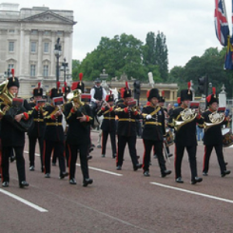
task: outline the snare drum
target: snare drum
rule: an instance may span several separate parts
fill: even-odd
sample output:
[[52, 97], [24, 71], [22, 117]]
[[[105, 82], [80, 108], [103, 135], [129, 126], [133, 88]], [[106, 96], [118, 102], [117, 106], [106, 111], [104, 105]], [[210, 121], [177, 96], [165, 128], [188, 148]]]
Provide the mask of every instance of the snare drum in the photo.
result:
[[166, 129], [166, 134], [165, 139], [166, 137], [166, 142], [167, 146], [169, 146], [173, 145], [174, 141], [173, 134], [171, 130], [170, 129]]
[[229, 146], [233, 145], [233, 135], [230, 128], [223, 128], [222, 131], [222, 139], [223, 147], [231, 147]]

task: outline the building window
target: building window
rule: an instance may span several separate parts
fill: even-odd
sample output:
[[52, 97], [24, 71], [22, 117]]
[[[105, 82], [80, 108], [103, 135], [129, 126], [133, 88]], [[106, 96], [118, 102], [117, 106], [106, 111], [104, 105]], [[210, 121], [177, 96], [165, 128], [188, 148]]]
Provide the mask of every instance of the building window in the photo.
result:
[[31, 42], [31, 52], [34, 53], [36, 52], [36, 42]]
[[14, 42], [10, 41], [9, 44], [9, 52], [14, 52]]
[[48, 77], [48, 67], [49, 69], [48, 65], [44, 65], [43, 68], [43, 75], [44, 77]]
[[47, 43], [44, 43], [44, 53], [49, 53], [49, 43], [45, 42]]
[[15, 32], [15, 30], [14, 29], [10, 29], [9, 32], [9, 33], [14, 34]]
[[31, 33], [33, 35], [37, 35], [38, 31], [36, 30], [32, 30]]
[[50, 31], [44, 31], [44, 35], [49, 36], [50, 36]]
[[35, 65], [31, 65], [30, 70], [30, 75], [31, 77], [35, 77], [36, 71], [36, 66]]

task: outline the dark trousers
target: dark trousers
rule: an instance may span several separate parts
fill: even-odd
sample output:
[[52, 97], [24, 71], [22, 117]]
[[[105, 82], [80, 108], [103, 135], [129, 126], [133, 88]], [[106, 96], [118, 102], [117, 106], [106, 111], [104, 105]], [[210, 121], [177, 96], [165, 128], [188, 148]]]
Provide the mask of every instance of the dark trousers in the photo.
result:
[[12, 149], [14, 149], [16, 158], [16, 165], [18, 174], [18, 178], [19, 184], [23, 181], [27, 180], [26, 179], [25, 170], [25, 162], [23, 154], [24, 147], [4, 147], [3, 145], [2, 150], [2, 165], [1, 163], [2, 169], [2, 182], [6, 182], [5, 181], [9, 182], [10, 178], [9, 171], [9, 159], [11, 155], [12, 151]]
[[43, 160], [45, 168], [44, 172], [46, 173], [50, 173], [51, 171], [51, 156], [53, 149], [55, 154], [58, 156], [59, 162], [60, 173], [64, 173], [65, 171], [65, 166], [64, 149], [64, 143], [62, 142], [58, 142], [46, 140], [44, 140], [44, 147]]
[[152, 148], [154, 145], [154, 149], [155, 148], [158, 161], [158, 163], [160, 167], [161, 175], [166, 169], [165, 162], [163, 154], [163, 141], [161, 141], [147, 140], [143, 139], [144, 147], [143, 165], [143, 170], [145, 171], [149, 171], [150, 157]]
[[196, 149], [197, 149], [196, 145], [194, 146], [184, 146], [175, 144], [175, 161], [174, 159], [175, 172], [176, 178], [181, 177], [182, 177], [181, 172], [181, 166], [184, 153], [184, 149], [186, 148], [188, 154], [190, 167], [191, 171], [191, 179], [194, 179], [197, 175], [196, 158]]
[[203, 172], [207, 173], [209, 169], [209, 162], [212, 150], [215, 148], [215, 150], [217, 157], [220, 168], [221, 174], [226, 170], [226, 167], [223, 155], [223, 149], [221, 144], [217, 145], [207, 145], [205, 146], [205, 150], [203, 162]]
[[129, 153], [134, 167], [135, 166], [139, 163], [138, 162], [136, 150], [136, 135], [134, 136], [128, 136], [130, 137], [118, 135], [118, 151], [117, 155], [116, 164], [118, 166], [122, 166], [123, 162], [124, 152], [126, 144], [127, 143], [128, 143]]
[[87, 152], [89, 144], [87, 143], [81, 143], [83, 144], [73, 145], [68, 144], [69, 154], [69, 177], [70, 179], [75, 178], [76, 164], [78, 152], [79, 152], [80, 158], [81, 170], [83, 175], [83, 179], [89, 178], [88, 166], [87, 159]]
[[108, 134], [110, 135], [111, 143], [112, 152], [112, 156], [114, 157], [116, 153], [116, 140], [115, 131], [104, 131], [103, 129], [102, 134], [102, 154], [105, 155], [106, 151], [106, 143], [107, 145]]
[[30, 166], [35, 166], [35, 149], [37, 140], [38, 138], [40, 152], [41, 168], [42, 170], [43, 168], [43, 138], [41, 137], [33, 137], [29, 136], [29, 160]]

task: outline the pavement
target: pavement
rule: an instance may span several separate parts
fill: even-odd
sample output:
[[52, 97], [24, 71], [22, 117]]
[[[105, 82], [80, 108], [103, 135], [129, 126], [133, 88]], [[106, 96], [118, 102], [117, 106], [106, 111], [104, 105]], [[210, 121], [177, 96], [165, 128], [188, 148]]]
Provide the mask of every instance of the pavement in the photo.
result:
[[[28, 156], [28, 141], [26, 140], [24, 155], [26, 164], [26, 176], [30, 186], [24, 189], [19, 189], [15, 162], [10, 164], [10, 185], [7, 189], [0, 187], [0, 204], [1, 208], [0, 227], [2, 233], [21, 232], [25, 233], [32, 232], [49, 233], [53, 232], [86, 233], [136, 233], [147, 232], [186, 233], [193, 232], [202, 233], [232, 232], [233, 200], [232, 194], [233, 189], [233, 162], [232, 149], [224, 149], [224, 156], [227, 163], [227, 167], [232, 173], [224, 178], [220, 177], [220, 170], [214, 150], [212, 154], [208, 176], [203, 178], [203, 182], [194, 185], [190, 185], [190, 170], [186, 151], [183, 159], [182, 170], [183, 184], [177, 184], [174, 177], [174, 156], [167, 160], [167, 168], [173, 171], [171, 175], [161, 179], [157, 160], [151, 155], [150, 177], [144, 177], [141, 169], [135, 172], [127, 148], [125, 152], [124, 163], [121, 171], [117, 171], [115, 160], [111, 157], [110, 139], [108, 139], [106, 158], [101, 158], [101, 149], [95, 148], [91, 154], [94, 158], [89, 161], [89, 173], [94, 182], [87, 187], [82, 187], [82, 178], [79, 161], [77, 161], [76, 174], [77, 185], [70, 185], [68, 178], [59, 180], [59, 166], [52, 166], [51, 179], [46, 179], [40, 169], [40, 159], [36, 156], [36, 164], [35, 171], [29, 171]], [[197, 155], [197, 165], [199, 176], [202, 177], [202, 164], [204, 149], [202, 144], [198, 142]], [[137, 151], [141, 163], [144, 150], [142, 140], [137, 138]], [[97, 144], [98, 132], [92, 132], [92, 143]], [[174, 146], [170, 146], [170, 150], [174, 155]], [[38, 146], [35, 154], [38, 155]]]

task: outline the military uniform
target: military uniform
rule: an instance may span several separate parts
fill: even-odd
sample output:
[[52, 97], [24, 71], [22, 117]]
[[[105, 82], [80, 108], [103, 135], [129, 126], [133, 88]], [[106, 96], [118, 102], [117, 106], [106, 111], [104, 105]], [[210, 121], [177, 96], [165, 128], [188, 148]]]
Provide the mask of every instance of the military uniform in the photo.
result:
[[[123, 163], [124, 150], [127, 142], [128, 144], [130, 156], [133, 164], [133, 168], [136, 172], [137, 169], [142, 167], [142, 164], [139, 164], [136, 151], [136, 142], [137, 138], [136, 127], [136, 119], [138, 119], [141, 117], [139, 112], [136, 110], [129, 108], [128, 107], [125, 102], [123, 103], [118, 105], [118, 107], [115, 111], [119, 119], [118, 122], [117, 134], [118, 138], [118, 149], [116, 162], [117, 170], [121, 170]], [[131, 97], [131, 91], [126, 84], [126, 88], [122, 88], [122, 96], [120, 97], [124, 98]]]
[[[166, 171], [166, 167], [164, 158], [162, 150], [163, 150], [163, 138], [165, 134], [165, 118], [163, 110], [160, 106], [154, 106], [151, 102], [150, 105], [147, 105], [143, 108], [142, 113], [143, 118], [145, 121], [144, 129], [142, 135], [142, 137], [145, 149], [143, 160], [143, 168], [144, 176], [149, 176], [149, 170], [150, 156], [153, 145], [158, 159], [158, 161], [160, 168], [161, 176], [164, 177], [172, 172], [167, 170]], [[154, 88], [152, 89], [151, 89], [148, 95], [148, 101], [149, 101], [154, 97], [158, 99], [156, 100], [159, 100], [159, 96], [158, 89]]]
[[[90, 141], [90, 132], [89, 127], [93, 120], [90, 106], [81, 102], [77, 110], [71, 103], [66, 104], [64, 113], [66, 117], [66, 120], [69, 126], [67, 133], [67, 142], [70, 154], [69, 157], [69, 174], [70, 184], [76, 184], [75, 175], [77, 155], [79, 150], [80, 158], [81, 168], [83, 176], [83, 186], [86, 186], [94, 181], [89, 178], [88, 166], [87, 159], [87, 152], [89, 147]], [[80, 100], [80, 93], [77, 88], [75, 91], [75, 98]], [[86, 118], [86, 122], [81, 122], [77, 117], [83, 116], [84, 114]]]
[[[11, 156], [12, 150], [13, 149], [14, 149], [16, 158], [16, 164], [18, 175], [18, 179], [20, 188], [22, 188], [29, 185], [26, 181], [25, 166], [25, 162], [23, 153], [25, 141], [25, 132], [22, 131], [17, 128], [13, 123], [8, 120], [7, 119], [6, 115], [2, 117], [1, 124], [1, 131], [5, 133], [1, 133], [2, 145], [2, 160], [1, 164], [2, 168], [2, 186], [4, 187], [8, 187], [9, 185], [10, 178], [9, 173], [9, 157]], [[13, 76], [13, 77], [8, 79], [8, 80], [7, 88], [14, 87], [18, 87], [19, 89], [19, 82], [17, 78]], [[26, 100], [24, 100], [23, 105], [24, 109], [28, 110], [28, 111], [32, 109], [30, 107]], [[24, 113], [24, 117], [27, 121], [28, 120], [30, 116], [30, 112], [29, 114], [25, 112]]]
[[[45, 124], [43, 114], [42, 107], [35, 103], [35, 100], [32, 104], [31, 102], [30, 105], [33, 109], [32, 115], [34, 119], [34, 123], [32, 126], [28, 131], [29, 145], [29, 163], [30, 171], [34, 171], [35, 163], [35, 152], [36, 142], [38, 139], [40, 152], [41, 168], [42, 173], [43, 171], [43, 144], [45, 128]], [[43, 95], [43, 89], [39, 86], [33, 90], [33, 96], [36, 97], [40, 96], [41, 98]]]
[[[102, 124], [101, 123], [102, 135], [102, 157], [105, 157], [106, 151], [106, 146], [107, 142], [108, 134], [110, 135], [112, 151], [112, 158], [115, 158], [116, 156], [116, 132], [115, 113], [115, 107], [113, 106], [104, 106], [106, 107], [102, 107], [97, 114], [97, 116], [102, 116], [102, 114], [104, 118]], [[106, 96], [106, 100], [107, 102], [111, 102], [114, 101], [114, 98], [112, 94]]]
[[[51, 166], [51, 154], [54, 150], [54, 154], [58, 157], [59, 161], [59, 165], [60, 173], [59, 177], [62, 179], [69, 174], [66, 173], [65, 165], [64, 150], [64, 132], [62, 124], [63, 116], [62, 114], [57, 116], [56, 115], [57, 111], [59, 110], [57, 106], [51, 105], [47, 105], [49, 106], [45, 106], [43, 110], [44, 110], [43, 114], [46, 125], [46, 127], [44, 137], [44, 151], [43, 158], [45, 169], [44, 168], [45, 178], [50, 178]], [[53, 88], [50, 95], [51, 99], [62, 96], [62, 94], [58, 87], [57, 89]]]
[[[188, 153], [188, 154], [191, 172], [191, 183], [194, 184], [197, 182], [201, 182], [203, 178], [199, 178], [197, 175], [196, 152], [197, 147], [196, 130], [196, 124], [199, 123], [201, 124], [203, 121], [200, 115], [198, 115], [190, 121], [186, 121], [186, 123], [185, 124], [183, 118], [182, 119], [182, 114], [186, 107], [182, 107], [184, 106], [182, 104], [181, 106], [174, 109], [169, 119], [169, 124], [170, 126], [174, 126], [173, 121], [182, 122], [184, 123], [180, 128], [180, 129], [175, 128], [175, 174], [176, 182], [179, 183], [183, 183], [181, 171], [181, 166], [184, 153], [184, 151], [185, 147]], [[181, 90], [181, 102], [187, 100], [192, 100], [192, 93], [190, 89], [186, 90]]]
[[[231, 173], [227, 170], [223, 155], [222, 133], [221, 131], [222, 125], [224, 122], [217, 124], [213, 124], [210, 118], [211, 118], [212, 114], [217, 113], [217, 112], [212, 110], [210, 106], [209, 109], [202, 114], [202, 118], [203, 118], [205, 123], [211, 123], [214, 125], [205, 130], [205, 131], [203, 140], [205, 145], [203, 163], [203, 175], [207, 175], [208, 174], [209, 166], [209, 161], [213, 148], [215, 148], [216, 153], [218, 160], [218, 161], [220, 168], [220, 172], [222, 177]], [[210, 105], [215, 102], [218, 103], [218, 100], [215, 94], [212, 94], [207, 97], [207, 101], [208, 105]], [[199, 126], [203, 127], [205, 125], [203, 124]]]

